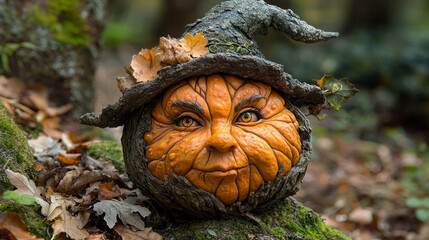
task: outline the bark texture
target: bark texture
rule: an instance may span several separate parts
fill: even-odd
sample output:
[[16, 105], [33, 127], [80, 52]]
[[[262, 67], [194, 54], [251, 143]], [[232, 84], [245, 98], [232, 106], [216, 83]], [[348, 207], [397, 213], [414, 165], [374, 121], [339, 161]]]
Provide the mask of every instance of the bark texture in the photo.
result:
[[[107, 15], [109, 0], [78, 0], [38, 0], [34, 1], [14, 0], [0, 0], [0, 48], [13, 44], [20, 44], [19, 48], [9, 54], [2, 53], [8, 60], [10, 70], [0, 67], [2, 74], [17, 76], [28, 84], [43, 83], [51, 89], [50, 100], [60, 106], [71, 102], [74, 106], [72, 113], [76, 118], [85, 113], [93, 110], [93, 78], [96, 62], [100, 49], [100, 38]], [[29, 47], [23, 43], [30, 43], [35, 47]], [[3, 65], [6, 60], [2, 59]]]

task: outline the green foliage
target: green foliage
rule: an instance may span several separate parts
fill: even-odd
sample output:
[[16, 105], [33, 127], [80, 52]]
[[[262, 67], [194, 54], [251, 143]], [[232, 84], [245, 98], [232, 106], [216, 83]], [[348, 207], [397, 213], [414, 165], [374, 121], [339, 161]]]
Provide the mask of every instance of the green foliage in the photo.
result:
[[9, 57], [13, 55], [15, 52], [21, 48], [26, 48], [36, 50], [37, 48], [34, 44], [27, 42], [23, 42], [19, 43], [7, 43], [3, 45], [0, 46], [0, 53], [2, 65], [2, 69], [1, 68], [0, 71], [1, 74], [1, 69], [5, 72], [10, 73], [11, 71], [9, 64]]
[[126, 168], [125, 167], [123, 156], [122, 147], [117, 143], [113, 141], [104, 141], [104, 142], [93, 144], [89, 149], [89, 154], [95, 157], [96, 158], [101, 158], [112, 162], [116, 169], [121, 173], [125, 172]]
[[40, 238], [47, 239], [51, 239], [53, 231], [48, 223], [44, 221], [44, 217], [40, 216], [40, 211], [41, 207], [38, 204], [26, 206], [9, 200], [5, 200], [0, 198], [0, 212], [16, 212], [21, 214], [21, 218], [24, 223], [29, 227], [31, 234], [35, 235]]
[[4, 199], [13, 200], [18, 203], [24, 205], [32, 205], [36, 204], [36, 200], [32, 197], [22, 195], [17, 193], [13, 191], [6, 191], [5, 193], [4, 191], [3, 197]]
[[415, 197], [411, 197], [407, 199], [406, 203], [408, 207], [415, 208], [416, 210], [416, 216], [419, 220], [424, 222], [429, 220], [429, 197], [424, 198], [420, 199]]
[[133, 30], [130, 24], [128, 24], [125, 22], [121, 22], [117, 21], [119, 22], [112, 22], [106, 25], [106, 26], [103, 33], [102, 39], [103, 45], [112, 47], [113, 46], [119, 45], [121, 43], [125, 42], [130, 39], [133, 33]]
[[429, 154], [429, 149], [426, 143], [421, 143], [415, 152], [415, 154], [423, 160], [421, 165], [404, 165], [404, 175], [402, 181], [403, 188], [407, 190], [409, 194], [406, 203], [409, 208], [414, 208], [417, 219], [424, 222], [429, 220]]
[[32, 10], [32, 14], [35, 20], [50, 30], [58, 41], [74, 45], [88, 46], [88, 31], [84, 19], [80, 17], [81, 11], [81, 2], [74, 0], [48, 0], [45, 9], [38, 7], [34, 7]]

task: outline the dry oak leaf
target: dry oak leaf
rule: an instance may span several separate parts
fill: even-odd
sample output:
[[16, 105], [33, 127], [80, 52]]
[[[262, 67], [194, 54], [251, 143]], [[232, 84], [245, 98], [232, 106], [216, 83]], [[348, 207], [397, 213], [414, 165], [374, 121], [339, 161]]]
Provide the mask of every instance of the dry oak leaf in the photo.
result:
[[117, 186], [112, 184], [115, 182], [113, 180], [106, 183], [100, 183], [99, 185], [99, 189], [98, 198], [101, 202], [101, 200], [111, 199], [119, 196], [120, 194], [120, 192]]
[[90, 212], [81, 212], [76, 216], [72, 216], [64, 207], [63, 210], [59, 216], [52, 225], [52, 229], [54, 230], [54, 236], [64, 232], [71, 238], [75, 240], [82, 240], [88, 238], [89, 234], [83, 227], [87, 224], [89, 220]]
[[132, 231], [132, 230], [120, 225], [114, 227], [114, 230], [121, 236], [122, 240], [162, 240], [162, 236], [161, 235], [157, 233], [152, 231], [152, 228], [145, 228], [144, 231]]
[[29, 228], [23, 223], [21, 219], [21, 215], [18, 213], [12, 212], [8, 212], [6, 213], [0, 213], [0, 239], [21, 240], [43, 240], [42, 238], [38, 238], [34, 236], [29, 233]]
[[72, 165], [76, 165], [80, 163], [80, 158], [82, 154], [78, 153], [69, 153], [62, 155], [63, 154], [58, 154], [58, 160], [63, 163], [65, 164]]
[[145, 82], [150, 81], [154, 79], [158, 76], [158, 71], [162, 69], [161, 62], [161, 58], [159, 54], [156, 54], [157, 47], [154, 47], [150, 50], [146, 49], [142, 49], [138, 54], [132, 56], [131, 67], [133, 70], [133, 75], [136, 79], [137, 82]]
[[83, 189], [86, 188], [87, 184], [101, 180], [105, 180], [111, 177], [101, 170], [84, 170], [77, 168], [76, 170], [68, 171], [65, 175], [63, 179], [61, 179], [56, 190], [57, 191], [63, 193], [69, 193], [78, 192]]
[[159, 50], [161, 53], [161, 62], [167, 65], [174, 66], [178, 64], [179, 63], [183, 63], [187, 62], [192, 59], [191, 58], [190, 54], [181, 46], [180, 41], [175, 38], [171, 38], [169, 35], [167, 38], [163, 37], [160, 38], [159, 45]]
[[209, 49], [205, 47], [208, 43], [208, 39], [204, 38], [203, 33], [202, 31], [194, 36], [188, 33], [184, 38], [180, 40], [180, 43], [184, 50], [190, 54], [193, 58], [197, 58], [208, 53], [209, 53]]
[[141, 206], [119, 201], [114, 199], [110, 200], [103, 200], [93, 205], [93, 210], [99, 215], [105, 214], [104, 219], [106, 222], [108, 227], [111, 229], [115, 226], [118, 216], [125, 225], [130, 226], [134, 230], [144, 230], [145, 225], [141, 218], [146, 217], [150, 215], [150, 211], [146, 208]]
[[35, 198], [36, 202], [42, 207], [41, 212], [44, 216], [47, 216], [49, 207], [49, 203], [46, 202], [42, 197], [42, 193], [40, 189], [36, 187], [35, 183], [31, 180], [29, 181], [26, 176], [23, 175], [19, 173], [16, 173], [8, 169], [6, 169], [6, 174], [11, 183], [17, 188], [14, 192], [15, 192], [22, 195], [29, 196]]

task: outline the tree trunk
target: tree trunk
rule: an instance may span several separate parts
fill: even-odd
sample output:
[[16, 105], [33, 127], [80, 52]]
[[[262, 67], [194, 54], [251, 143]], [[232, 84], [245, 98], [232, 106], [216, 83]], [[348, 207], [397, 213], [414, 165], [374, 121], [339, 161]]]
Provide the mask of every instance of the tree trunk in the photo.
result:
[[2, 64], [0, 68], [0, 74], [18, 77], [28, 84], [42, 83], [50, 88], [50, 101], [60, 106], [71, 102], [74, 106], [71, 114], [76, 118], [85, 113], [93, 111], [93, 78], [96, 60], [100, 50], [100, 38], [107, 15], [108, 6], [110, 2], [106, 0], [97, 1], [87, 0], [38, 0], [34, 1], [14, 0], [0, 0], [0, 51]]

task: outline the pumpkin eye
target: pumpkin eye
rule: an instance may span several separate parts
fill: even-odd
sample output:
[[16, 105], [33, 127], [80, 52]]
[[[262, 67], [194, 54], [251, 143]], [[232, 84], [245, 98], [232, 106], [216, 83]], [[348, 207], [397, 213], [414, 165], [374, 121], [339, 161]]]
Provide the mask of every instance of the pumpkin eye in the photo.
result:
[[252, 111], [248, 111], [241, 113], [238, 117], [236, 121], [236, 122], [243, 123], [249, 123], [256, 122], [262, 118], [256, 113], [258, 112]]
[[176, 126], [181, 127], [185, 127], [187, 128], [201, 126], [201, 124], [196, 120], [191, 117], [187, 116], [185, 116], [181, 118], [176, 122]]

